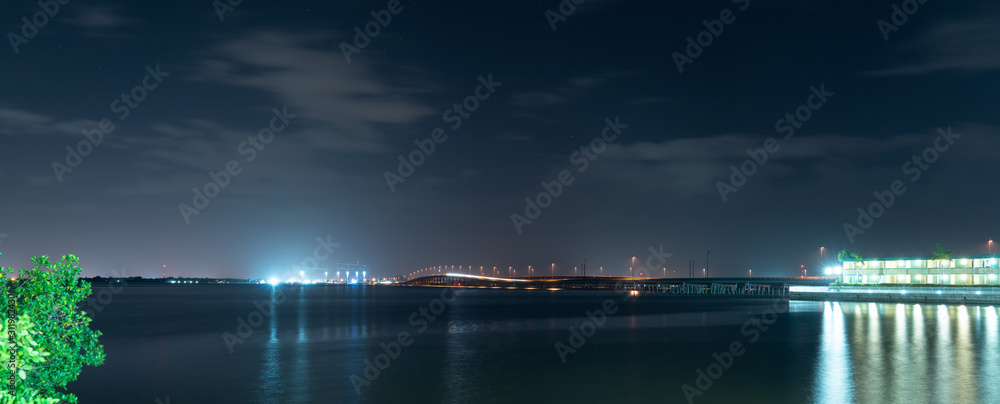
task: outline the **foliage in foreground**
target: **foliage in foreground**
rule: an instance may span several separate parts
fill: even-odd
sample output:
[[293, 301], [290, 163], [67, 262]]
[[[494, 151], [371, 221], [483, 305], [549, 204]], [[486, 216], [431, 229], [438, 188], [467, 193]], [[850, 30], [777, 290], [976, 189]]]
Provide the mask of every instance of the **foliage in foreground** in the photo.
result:
[[[47, 256], [31, 258], [36, 265], [30, 270], [21, 270], [19, 279], [11, 281], [10, 276], [13, 272], [10, 268], [0, 268], [0, 274], [3, 278], [3, 297], [0, 301], [0, 310], [5, 313], [3, 335], [0, 339], [0, 358], [5, 369], [0, 387], [0, 404], [11, 404], [77, 402], [77, 397], [63, 391], [68, 383], [76, 380], [84, 365], [100, 366], [105, 358], [103, 347], [97, 342], [102, 333], [89, 329], [90, 318], [77, 307], [92, 293], [90, 284], [78, 278], [81, 270], [76, 264], [79, 258], [67, 254], [60, 262], [50, 263]], [[16, 354], [15, 392], [10, 391], [10, 370], [8, 362], [12, 353]], [[12, 347], [8, 338], [8, 321], [15, 311], [17, 315], [15, 326], [15, 343]]]

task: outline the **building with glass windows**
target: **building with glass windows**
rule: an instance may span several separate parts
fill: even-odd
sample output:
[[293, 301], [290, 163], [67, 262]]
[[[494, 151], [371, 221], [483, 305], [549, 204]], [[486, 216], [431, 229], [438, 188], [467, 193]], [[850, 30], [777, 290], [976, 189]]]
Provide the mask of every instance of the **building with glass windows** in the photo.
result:
[[1000, 285], [1000, 267], [996, 254], [952, 258], [945, 260], [935, 260], [928, 257], [876, 258], [859, 260], [844, 260], [841, 274], [844, 283], [867, 284], [918, 284], [941, 285]]

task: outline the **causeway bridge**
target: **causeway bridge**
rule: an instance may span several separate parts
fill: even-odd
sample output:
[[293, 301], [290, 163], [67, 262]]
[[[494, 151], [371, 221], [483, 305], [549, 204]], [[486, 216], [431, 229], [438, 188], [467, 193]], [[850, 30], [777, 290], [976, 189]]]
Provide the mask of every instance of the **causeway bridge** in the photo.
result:
[[447, 274], [435, 274], [419, 277], [400, 283], [406, 286], [466, 287], [477, 288], [512, 288], [562, 290], [566, 289], [587, 290], [606, 290], [637, 294], [642, 293], [669, 295], [706, 295], [744, 297], [788, 297], [790, 286], [826, 286], [836, 281], [838, 277], [809, 277], [769, 278], [765, 277], [749, 278], [649, 278], [605, 276], [535, 276], [514, 278], [506, 277], [492, 277], [451, 273]]

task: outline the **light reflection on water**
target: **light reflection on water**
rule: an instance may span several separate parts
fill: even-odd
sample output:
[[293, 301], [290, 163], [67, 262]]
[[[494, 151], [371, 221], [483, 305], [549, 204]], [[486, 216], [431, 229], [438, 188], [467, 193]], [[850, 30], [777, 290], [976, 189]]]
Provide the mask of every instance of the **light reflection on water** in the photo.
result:
[[[272, 402], [283, 396], [284, 392], [284, 384], [281, 377], [280, 344], [277, 333], [278, 327], [278, 321], [277, 310], [272, 309], [267, 324], [268, 339], [264, 346], [263, 352], [261, 356], [261, 369], [258, 378], [257, 389], [259, 402]], [[276, 306], [282, 297], [279, 293], [276, 298], [276, 290], [272, 289], [270, 298], [270, 302]]]
[[835, 404], [848, 403], [853, 395], [852, 375], [850, 364], [851, 357], [848, 350], [843, 311], [840, 303], [825, 303], [823, 315], [823, 328], [821, 337], [818, 368], [817, 372], [816, 389], [817, 396], [814, 402], [818, 404]]
[[924, 402], [947, 403], [1000, 403], [1000, 335], [998, 313], [995, 307], [853, 303], [827, 303], [823, 305], [822, 329], [817, 353], [818, 361], [813, 383], [811, 402], [819, 404], [834, 403], [920, 403]]

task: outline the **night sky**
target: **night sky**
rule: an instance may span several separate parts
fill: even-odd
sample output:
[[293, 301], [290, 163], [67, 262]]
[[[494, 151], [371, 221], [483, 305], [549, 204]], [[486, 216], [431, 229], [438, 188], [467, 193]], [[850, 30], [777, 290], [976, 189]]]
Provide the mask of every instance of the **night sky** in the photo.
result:
[[[44, 11], [35, 1], [4, 1], [0, 11], [5, 36], [0, 65], [0, 249], [3, 266], [28, 267], [31, 255], [78, 254], [86, 276], [132, 275], [167, 276], [269, 277], [282, 274], [311, 256], [321, 266], [360, 261], [381, 277], [438, 265], [533, 266], [545, 275], [554, 261], [564, 275], [587, 259], [589, 273], [625, 274], [632, 256], [645, 262], [652, 248], [674, 254], [654, 267], [686, 274], [689, 260], [700, 270], [710, 249], [709, 275], [797, 276], [799, 264], [818, 271], [820, 246], [832, 257], [844, 247], [867, 257], [929, 255], [937, 242], [958, 254], [985, 254], [997, 220], [998, 80], [1000, 76], [1000, 8], [990, 2], [928, 2], [893, 23], [894, 4], [911, 9], [916, 2], [762, 1], [690, 1], [588, 0], [573, 10], [557, 1], [359, 2], [247, 0], [229, 9], [207, 0], [110, 2], [71, 0], [25, 37], [22, 20]], [[891, 205], [863, 230], [857, 212], [885, 196], [899, 180]], [[567, 183], [540, 213], [525, 206], [561, 178]], [[354, 51], [356, 31], [374, 20], [372, 9], [386, 24]], [[415, 154], [420, 164], [400, 171], [400, 159]], [[733, 165], [754, 175], [732, 178]], [[217, 196], [198, 201], [194, 188]], [[87, 156], [68, 156], [67, 145]]]

